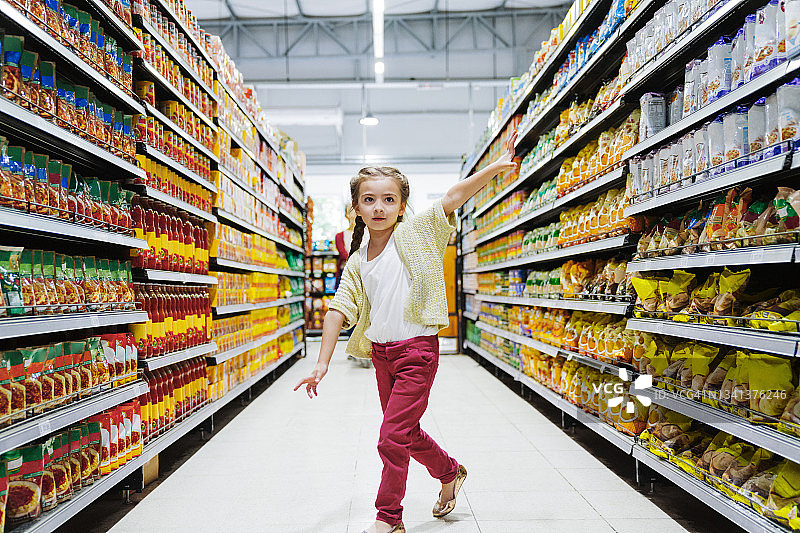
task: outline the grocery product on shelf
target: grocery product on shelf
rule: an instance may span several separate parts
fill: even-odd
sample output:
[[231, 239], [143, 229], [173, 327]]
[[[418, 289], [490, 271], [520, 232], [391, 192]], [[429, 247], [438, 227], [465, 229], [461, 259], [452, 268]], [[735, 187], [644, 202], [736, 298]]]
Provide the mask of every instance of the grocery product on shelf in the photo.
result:
[[158, 201], [136, 195], [133, 201], [132, 215], [134, 228], [139, 236], [147, 241], [150, 249], [131, 251], [133, 267], [202, 274], [207, 274], [209, 267], [209, 240], [208, 231], [199, 219]]
[[145, 172], [145, 177], [135, 179], [134, 184], [149, 186], [174, 198], [206, 212], [210, 213], [212, 205], [212, 193], [200, 184], [192, 182], [183, 178], [169, 167], [149, 158], [145, 155], [137, 155], [137, 163]]
[[145, 359], [188, 348], [209, 342], [212, 336], [211, 315], [211, 296], [207, 287], [183, 287], [146, 283], [134, 283], [133, 288], [136, 300], [148, 314], [148, 320], [144, 323], [133, 326], [133, 333], [138, 346], [140, 359]]

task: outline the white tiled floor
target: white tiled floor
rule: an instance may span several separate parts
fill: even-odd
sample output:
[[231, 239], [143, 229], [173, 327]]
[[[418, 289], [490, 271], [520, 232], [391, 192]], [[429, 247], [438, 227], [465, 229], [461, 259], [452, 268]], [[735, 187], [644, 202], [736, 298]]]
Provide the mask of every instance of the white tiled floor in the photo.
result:
[[[297, 363], [111, 529], [116, 533], [154, 531], [228, 532], [359, 532], [374, 520], [374, 500], [381, 468], [375, 447], [381, 417], [373, 372], [345, 359], [341, 342], [329, 373], [319, 389], [320, 397], [310, 401], [302, 392], [291, 389], [314, 365], [316, 350], [312, 345], [309, 358]], [[470, 471], [455, 510], [446, 520], [434, 520], [430, 514], [440, 486], [430, 478], [424, 468], [412, 461], [404, 507], [404, 521], [409, 532], [488, 533], [537, 532], [633, 532], [646, 530], [672, 533], [686, 531], [654, 504], [632, 488], [529, 405], [472, 360], [462, 356], [443, 356], [423, 428]]]

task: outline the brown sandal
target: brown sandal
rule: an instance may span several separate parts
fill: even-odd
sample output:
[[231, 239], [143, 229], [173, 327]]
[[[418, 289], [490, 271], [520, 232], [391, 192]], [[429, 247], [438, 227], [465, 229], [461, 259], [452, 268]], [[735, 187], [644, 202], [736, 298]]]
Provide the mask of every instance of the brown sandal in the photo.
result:
[[440, 504], [441, 496], [441, 490], [439, 494], [439, 498], [433, 508], [433, 516], [436, 518], [441, 518], [448, 514], [455, 508], [457, 495], [467, 476], [467, 471], [463, 465], [459, 465], [455, 481], [454, 490], [454, 495], [452, 499], [442, 505]]

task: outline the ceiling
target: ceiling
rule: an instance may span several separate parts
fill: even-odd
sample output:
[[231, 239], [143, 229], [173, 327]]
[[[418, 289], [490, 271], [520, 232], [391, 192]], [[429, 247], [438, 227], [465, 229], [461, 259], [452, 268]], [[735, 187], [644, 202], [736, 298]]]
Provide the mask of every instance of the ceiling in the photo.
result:
[[[319, 17], [349, 17], [365, 15], [370, 12], [370, 0], [186, 0], [186, 4], [199, 20], [213, 20], [228, 19], [233, 16], [242, 19], [248, 18]], [[404, 15], [430, 12], [436, 10], [440, 12], [454, 12], [485, 11], [497, 9], [521, 9], [542, 8], [563, 5], [564, 0], [385, 0], [386, 15]]]

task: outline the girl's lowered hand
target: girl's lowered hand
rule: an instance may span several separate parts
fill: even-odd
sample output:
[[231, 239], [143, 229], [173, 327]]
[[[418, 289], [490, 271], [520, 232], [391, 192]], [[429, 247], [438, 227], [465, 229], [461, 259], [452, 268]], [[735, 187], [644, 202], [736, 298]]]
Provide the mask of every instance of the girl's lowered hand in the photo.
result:
[[506, 151], [493, 163], [498, 173], [517, 168], [517, 163], [513, 161], [515, 154], [515, 143], [518, 135], [516, 131], [515, 131], [505, 144]]
[[294, 387], [294, 391], [297, 391], [301, 386], [306, 385], [306, 391], [310, 399], [318, 395], [317, 390], [317, 386], [321, 380], [326, 374], [328, 370], [328, 365], [319, 361], [315, 367], [310, 376], [302, 380]]

